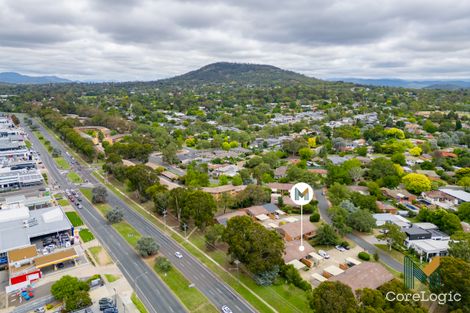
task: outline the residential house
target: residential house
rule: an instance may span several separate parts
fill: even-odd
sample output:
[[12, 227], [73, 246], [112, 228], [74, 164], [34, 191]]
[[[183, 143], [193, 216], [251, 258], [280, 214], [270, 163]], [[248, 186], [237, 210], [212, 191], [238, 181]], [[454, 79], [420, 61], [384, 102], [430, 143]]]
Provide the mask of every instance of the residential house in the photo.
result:
[[229, 220], [234, 217], [239, 216], [246, 216], [247, 214], [248, 213], [244, 210], [235, 210], [237, 211], [227, 213], [216, 217], [216, 221], [220, 224], [226, 226], [228, 221]]
[[287, 166], [281, 166], [277, 168], [274, 171], [274, 177], [277, 179], [281, 178], [285, 176], [287, 171]]
[[396, 214], [398, 213], [398, 209], [390, 204], [379, 201], [376, 201], [377, 206], [378, 208], [378, 212], [394, 214]]
[[381, 188], [382, 193], [387, 197], [401, 203], [404, 202], [412, 202], [416, 200], [417, 198], [416, 196], [403, 189], [395, 189]]
[[409, 220], [399, 215], [396, 215], [388, 213], [376, 213], [378, 214], [373, 214], [373, 216], [376, 221], [376, 225], [379, 227], [384, 225], [388, 223], [391, 223], [396, 225], [400, 227], [410, 227], [412, 224]]
[[[299, 221], [285, 224], [280, 226], [277, 230], [284, 238], [287, 241], [299, 240], [302, 238], [309, 239], [315, 236], [316, 234], [317, 227], [307, 220], [303, 221]], [[301, 226], [302, 223], [302, 228]]]
[[453, 198], [453, 202], [457, 205], [466, 202], [470, 202], [470, 193], [467, 192], [463, 190], [444, 188], [438, 189]]
[[273, 183], [268, 183], [267, 185], [271, 190], [274, 193], [283, 193], [281, 194], [289, 193], [292, 188], [294, 185], [295, 184], [285, 183], [279, 183], [275, 182]]
[[305, 241], [301, 244], [304, 246], [304, 250], [302, 251], [301, 252], [299, 248], [300, 244], [300, 240], [293, 240], [295, 241], [290, 241], [286, 242], [285, 247], [283, 258], [283, 259], [286, 264], [291, 262], [295, 260], [299, 261], [307, 257], [311, 253], [315, 252], [314, 248], [306, 241]]
[[424, 257], [424, 259], [428, 261], [432, 258], [436, 256], [445, 256], [448, 254], [449, 244], [449, 240], [443, 240], [441, 241], [429, 239], [423, 240], [415, 240], [410, 242], [409, 248], [412, 248], [420, 257]]
[[388, 282], [394, 279], [394, 277], [384, 266], [379, 263], [375, 262], [364, 262], [354, 266], [341, 273], [334, 276], [329, 279], [331, 281], [337, 281], [349, 286], [354, 291], [361, 289], [367, 288], [372, 289], [376, 289]]

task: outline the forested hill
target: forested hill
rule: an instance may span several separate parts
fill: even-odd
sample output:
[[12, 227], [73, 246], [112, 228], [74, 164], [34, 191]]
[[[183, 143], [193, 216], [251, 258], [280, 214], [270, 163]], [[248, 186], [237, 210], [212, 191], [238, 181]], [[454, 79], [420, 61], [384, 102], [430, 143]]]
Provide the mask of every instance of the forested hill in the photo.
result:
[[277, 67], [269, 65], [251, 64], [220, 62], [207, 65], [197, 70], [178, 76], [172, 78], [159, 81], [159, 83], [165, 84], [182, 85], [240, 85], [271, 86], [279, 84], [286, 85], [299, 83], [306, 84], [317, 84], [322, 81], [294, 72], [281, 69]]

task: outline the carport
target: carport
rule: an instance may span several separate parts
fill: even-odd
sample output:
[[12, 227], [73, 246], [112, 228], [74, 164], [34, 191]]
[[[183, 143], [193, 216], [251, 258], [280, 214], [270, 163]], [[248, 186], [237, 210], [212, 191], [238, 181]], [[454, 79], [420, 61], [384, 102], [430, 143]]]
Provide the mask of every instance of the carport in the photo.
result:
[[74, 248], [70, 248], [70, 249], [63, 250], [58, 252], [46, 255], [39, 257], [34, 260], [36, 267], [36, 268], [41, 269], [50, 266], [54, 266], [60, 263], [77, 259], [79, 257]]
[[331, 276], [336, 276], [344, 272], [345, 271], [335, 265], [331, 265], [324, 269], [324, 271], [323, 275], [328, 278], [333, 277]]
[[296, 259], [293, 260], [285, 264], [289, 265], [293, 265], [296, 270], [299, 270], [305, 268], [306, 266], [305, 264]]

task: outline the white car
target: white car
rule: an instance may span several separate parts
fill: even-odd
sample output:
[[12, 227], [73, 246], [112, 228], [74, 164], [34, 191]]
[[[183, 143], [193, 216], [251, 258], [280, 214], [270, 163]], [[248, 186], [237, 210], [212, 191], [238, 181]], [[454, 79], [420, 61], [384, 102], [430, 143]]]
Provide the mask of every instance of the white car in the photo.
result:
[[180, 259], [184, 257], [183, 256], [181, 252], [177, 251], [176, 253], [175, 251], [175, 256]]
[[336, 249], [342, 252], [346, 251], [346, 250], [343, 246], [339, 245], [335, 246]]
[[329, 259], [330, 258], [329, 254], [325, 251], [323, 250], [319, 250], [318, 253], [319, 255], [326, 259]]
[[231, 309], [226, 305], [223, 305], [221, 309], [223, 313], [233, 313]]

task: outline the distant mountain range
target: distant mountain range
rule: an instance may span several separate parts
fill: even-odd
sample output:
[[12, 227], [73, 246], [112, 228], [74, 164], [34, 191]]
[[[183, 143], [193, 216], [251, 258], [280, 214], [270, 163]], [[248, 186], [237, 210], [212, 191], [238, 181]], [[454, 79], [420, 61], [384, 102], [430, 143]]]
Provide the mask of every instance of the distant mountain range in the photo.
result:
[[[344, 82], [370, 86], [383, 86], [392, 87], [415, 88], [444, 89], [449, 90], [465, 88], [470, 88], [470, 80], [409, 80], [388, 78], [378, 79], [348, 78], [341, 78], [322, 80], [310, 77], [291, 71], [286, 70], [270, 65], [238, 63], [220, 62], [216, 62], [202, 67], [198, 69], [185, 74], [166, 79], [150, 82], [160, 85], [188, 86], [201, 85], [242, 85], [265, 86], [290, 85], [300, 83], [309, 85], [328, 84], [333, 84], [333, 82]], [[28, 76], [13, 72], [0, 73], [0, 83], [11, 84], [39, 84], [62, 83], [71, 83], [73, 81], [55, 76]]]
[[28, 76], [13, 72], [2, 72], [0, 75], [0, 83], [11, 84], [38, 84], [61, 83], [68, 83], [73, 81], [54, 76]]
[[420, 88], [437, 89], [445, 89], [450, 90], [464, 88], [470, 88], [470, 80], [414, 80], [392, 79], [387, 78], [379, 79], [372, 79], [350, 78], [339, 78], [335, 79], [330, 80], [338, 81], [349, 82], [362, 85], [377, 86], [399, 87], [408, 88], [415, 88], [422, 89]]

